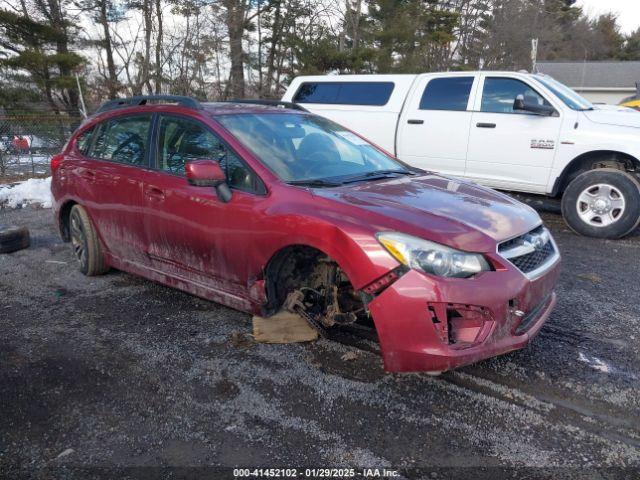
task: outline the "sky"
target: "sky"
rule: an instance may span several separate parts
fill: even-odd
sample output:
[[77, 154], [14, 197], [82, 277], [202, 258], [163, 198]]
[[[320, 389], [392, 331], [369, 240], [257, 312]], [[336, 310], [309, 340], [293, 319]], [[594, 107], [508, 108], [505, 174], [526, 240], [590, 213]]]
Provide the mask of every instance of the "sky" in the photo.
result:
[[618, 14], [618, 23], [621, 27], [622, 32], [626, 34], [630, 33], [636, 30], [640, 27], [640, 0], [578, 0], [575, 6], [581, 6], [589, 16], [595, 16], [602, 13], [612, 12]]

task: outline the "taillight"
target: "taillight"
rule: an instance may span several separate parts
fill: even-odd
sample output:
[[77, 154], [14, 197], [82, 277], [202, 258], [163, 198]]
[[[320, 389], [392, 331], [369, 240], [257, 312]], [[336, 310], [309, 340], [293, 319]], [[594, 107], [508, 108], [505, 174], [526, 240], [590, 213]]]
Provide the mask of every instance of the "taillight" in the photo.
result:
[[58, 168], [64, 159], [64, 155], [59, 154], [52, 157], [50, 163], [50, 167], [52, 172], [53, 172], [58, 169]]

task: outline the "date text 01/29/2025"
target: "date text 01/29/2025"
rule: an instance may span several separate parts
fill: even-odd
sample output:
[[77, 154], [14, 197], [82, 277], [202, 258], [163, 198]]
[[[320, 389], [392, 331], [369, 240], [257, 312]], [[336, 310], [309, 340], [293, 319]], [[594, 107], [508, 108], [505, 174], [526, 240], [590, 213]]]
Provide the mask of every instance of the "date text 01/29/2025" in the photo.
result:
[[233, 470], [234, 478], [257, 478], [261, 477], [270, 478], [351, 478], [359, 477], [364, 478], [393, 478], [401, 476], [397, 470], [382, 468], [365, 468], [357, 470], [353, 468], [308, 468], [304, 469], [290, 468], [237, 468]]

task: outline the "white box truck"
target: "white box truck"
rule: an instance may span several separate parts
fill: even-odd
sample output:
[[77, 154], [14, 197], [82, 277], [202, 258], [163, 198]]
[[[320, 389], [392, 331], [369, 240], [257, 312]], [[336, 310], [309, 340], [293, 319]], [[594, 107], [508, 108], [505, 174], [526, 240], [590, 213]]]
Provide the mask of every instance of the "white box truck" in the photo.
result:
[[335, 121], [362, 135], [410, 165], [466, 179], [498, 189], [560, 197], [563, 215], [568, 225], [579, 234], [605, 238], [619, 238], [633, 231], [640, 222], [640, 113], [628, 108], [593, 105], [568, 87], [545, 75], [511, 72], [449, 72], [412, 75], [347, 75], [303, 76], [293, 79], [282, 100], [297, 103], [310, 111]]

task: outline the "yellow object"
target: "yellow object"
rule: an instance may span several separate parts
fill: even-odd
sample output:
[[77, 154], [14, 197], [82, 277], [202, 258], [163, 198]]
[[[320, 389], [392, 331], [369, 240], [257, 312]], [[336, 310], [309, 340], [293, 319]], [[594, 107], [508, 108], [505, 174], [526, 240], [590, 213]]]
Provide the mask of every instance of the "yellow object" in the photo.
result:
[[283, 310], [268, 318], [253, 316], [253, 334], [255, 341], [263, 343], [293, 343], [315, 341], [318, 337], [318, 332], [314, 329], [300, 316], [290, 312]]
[[391, 239], [387, 238], [379, 238], [380, 243], [385, 247], [394, 258], [404, 265], [408, 265], [408, 260], [402, 252], [401, 249], [402, 247], [398, 244], [397, 246], [395, 241]]
[[640, 110], [640, 98], [635, 98], [631, 99], [627, 99], [623, 101], [624, 102], [619, 105], [637, 109], [635, 110]]

